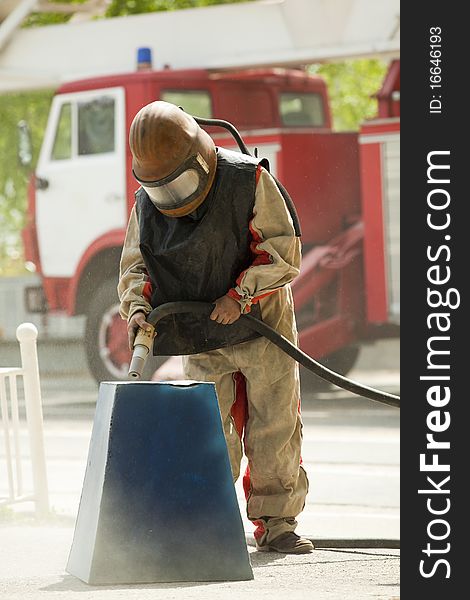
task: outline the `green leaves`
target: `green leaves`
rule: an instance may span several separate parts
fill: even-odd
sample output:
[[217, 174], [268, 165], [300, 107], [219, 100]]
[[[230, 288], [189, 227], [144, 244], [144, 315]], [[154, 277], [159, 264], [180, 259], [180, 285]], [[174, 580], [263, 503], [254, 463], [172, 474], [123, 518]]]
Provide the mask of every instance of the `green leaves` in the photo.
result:
[[[113, 17], [153, 12], [175, 10], [220, 4], [227, 4], [253, 0], [112, 0], [105, 12], [103, 17]], [[23, 27], [30, 27], [56, 24], [67, 23], [73, 15], [59, 12], [54, 12], [53, 7], [54, 0], [50, 0], [51, 4], [51, 8], [50, 12], [33, 12], [24, 20]], [[87, 2], [87, 0], [56, 0], [62, 4], [82, 4]]]
[[160, 11], [176, 10], [190, 8], [220, 4], [227, 4], [252, 0], [113, 0], [106, 12], [105, 16], [109, 17]]
[[60, 24], [68, 22], [72, 16], [72, 13], [68, 14], [61, 12], [55, 12], [53, 9], [53, 3], [68, 4], [72, 5], [75, 4], [82, 4], [88, 1], [86, 0], [49, 0], [51, 7], [51, 12], [32, 12], [26, 17], [22, 24], [24, 28], [56, 24]]
[[21, 230], [24, 224], [27, 201], [27, 187], [29, 173], [20, 167], [17, 155], [18, 145], [17, 123], [23, 119], [27, 121], [31, 129], [33, 142], [33, 167], [36, 164], [43, 136], [53, 92], [52, 90], [0, 95], [0, 121], [1, 125], [0, 150], [0, 275], [6, 275], [17, 274], [23, 270], [23, 261], [21, 237]]
[[380, 89], [388, 67], [384, 61], [375, 59], [357, 59], [334, 63], [330, 63], [319, 65], [313, 65], [310, 70], [324, 78], [328, 86], [331, 108], [333, 116], [334, 128], [338, 131], [349, 130], [358, 130], [362, 121], [377, 116], [377, 102], [372, 96]]

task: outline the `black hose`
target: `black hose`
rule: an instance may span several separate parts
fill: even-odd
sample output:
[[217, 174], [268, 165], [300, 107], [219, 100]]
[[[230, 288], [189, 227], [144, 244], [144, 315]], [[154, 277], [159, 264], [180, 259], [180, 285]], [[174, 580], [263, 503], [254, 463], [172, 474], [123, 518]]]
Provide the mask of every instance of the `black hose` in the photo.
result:
[[236, 140], [239, 147], [242, 153], [247, 155], [252, 156], [242, 138], [240, 134], [233, 124], [227, 121], [219, 119], [209, 119], [198, 117], [192, 116], [199, 125], [208, 126], [217, 126], [222, 127], [228, 130]]
[[[246, 325], [268, 339], [280, 348], [300, 364], [323, 379], [353, 393], [384, 404], [398, 408], [400, 407], [400, 400], [398, 396], [357, 383], [329, 369], [306, 354], [287, 339], [265, 323], [248, 314], [240, 316]], [[146, 321], [154, 326], [164, 317], [178, 313], [196, 313], [209, 315], [213, 309], [213, 304], [202, 302], [171, 302], [158, 306], [146, 317]]]
[[[212, 119], [192, 116], [199, 125], [208, 126], [217, 126], [227, 129], [232, 135], [236, 141], [242, 153], [249, 156], [252, 156], [238, 131], [234, 125], [227, 121], [219, 119]], [[296, 209], [292, 199], [286, 189], [276, 177], [271, 174], [277, 185], [279, 190], [285, 201], [293, 222], [296, 237], [301, 237], [301, 227]], [[265, 167], [270, 167], [267, 159], [266, 161]]]

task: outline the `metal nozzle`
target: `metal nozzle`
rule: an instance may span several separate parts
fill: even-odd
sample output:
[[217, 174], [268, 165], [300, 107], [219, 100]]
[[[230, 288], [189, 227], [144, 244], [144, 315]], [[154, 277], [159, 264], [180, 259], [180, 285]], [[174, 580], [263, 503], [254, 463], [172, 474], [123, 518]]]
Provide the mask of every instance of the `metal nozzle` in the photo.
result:
[[139, 344], [134, 347], [134, 350], [128, 373], [129, 378], [140, 379], [142, 374], [149, 351], [147, 347]]
[[135, 339], [133, 353], [128, 373], [128, 377], [131, 379], [140, 379], [142, 375], [146, 360], [153, 342], [153, 338], [154, 328], [150, 331], [146, 331], [140, 328]]

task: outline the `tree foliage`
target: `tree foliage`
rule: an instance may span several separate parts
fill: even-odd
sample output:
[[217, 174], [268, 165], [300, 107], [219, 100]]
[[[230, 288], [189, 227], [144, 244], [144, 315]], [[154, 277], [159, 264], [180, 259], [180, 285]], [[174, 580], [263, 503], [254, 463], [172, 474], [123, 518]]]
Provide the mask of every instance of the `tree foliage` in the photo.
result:
[[[154, 12], [175, 10], [222, 4], [227, 4], [251, 1], [253, 0], [112, 0], [110, 4], [105, 12], [104, 17], [112, 17]], [[24, 20], [23, 27], [31, 27], [66, 23], [71, 19], [72, 15], [53, 11], [52, 6], [50, 12], [33, 12]], [[52, 3], [59, 2], [62, 4], [82, 4], [88, 0], [48, 0]]]
[[[22, 27], [32, 27], [48, 25], [61, 24], [68, 22], [71, 19], [72, 15], [54, 11], [51, 6], [51, 11], [47, 12], [33, 12], [28, 15], [22, 23]], [[83, 4], [88, 0], [49, 0], [52, 6], [54, 3], [67, 4]]]
[[237, 3], [251, 0], [112, 0], [112, 1], [106, 12], [106, 16], [111, 17], [150, 12], [176, 10], [190, 8], [221, 4], [226, 4]]
[[24, 224], [26, 208], [28, 174], [19, 164], [17, 156], [18, 140], [17, 125], [20, 120], [26, 120], [30, 127], [33, 140], [33, 164], [36, 164], [44, 132], [53, 92], [51, 90], [23, 93], [13, 93], [0, 95], [0, 119], [2, 135], [0, 139], [0, 275], [18, 271], [23, 268], [21, 237], [20, 232]]
[[374, 117], [377, 113], [377, 101], [373, 96], [380, 88], [386, 73], [388, 65], [384, 61], [376, 59], [357, 59], [319, 65], [313, 65], [310, 70], [324, 78], [327, 84], [335, 129], [339, 131], [346, 130], [357, 130], [363, 120]]

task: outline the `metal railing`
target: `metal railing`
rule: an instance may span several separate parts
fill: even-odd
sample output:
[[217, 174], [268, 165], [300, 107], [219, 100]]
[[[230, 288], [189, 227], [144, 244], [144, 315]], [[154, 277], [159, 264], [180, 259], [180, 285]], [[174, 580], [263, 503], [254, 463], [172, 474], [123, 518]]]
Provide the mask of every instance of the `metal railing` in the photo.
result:
[[[37, 329], [32, 323], [23, 323], [16, 329], [16, 335], [20, 345], [22, 367], [0, 367], [0, 408], [8, 487], [8, 495], [0, 498], [0, 505], [10, 504], [26, 501], [34, 501], [37, 515], [42, 516], [49, 512], [49, 502], [43, 431], [43, 419], [37, 351]], [[21, 376], [23, 380], [24, 396], [32, 473], [33, 493], [25, 493], [24, 488], [21, 441], [22, 434], [19, 408], [17, 380]]]

